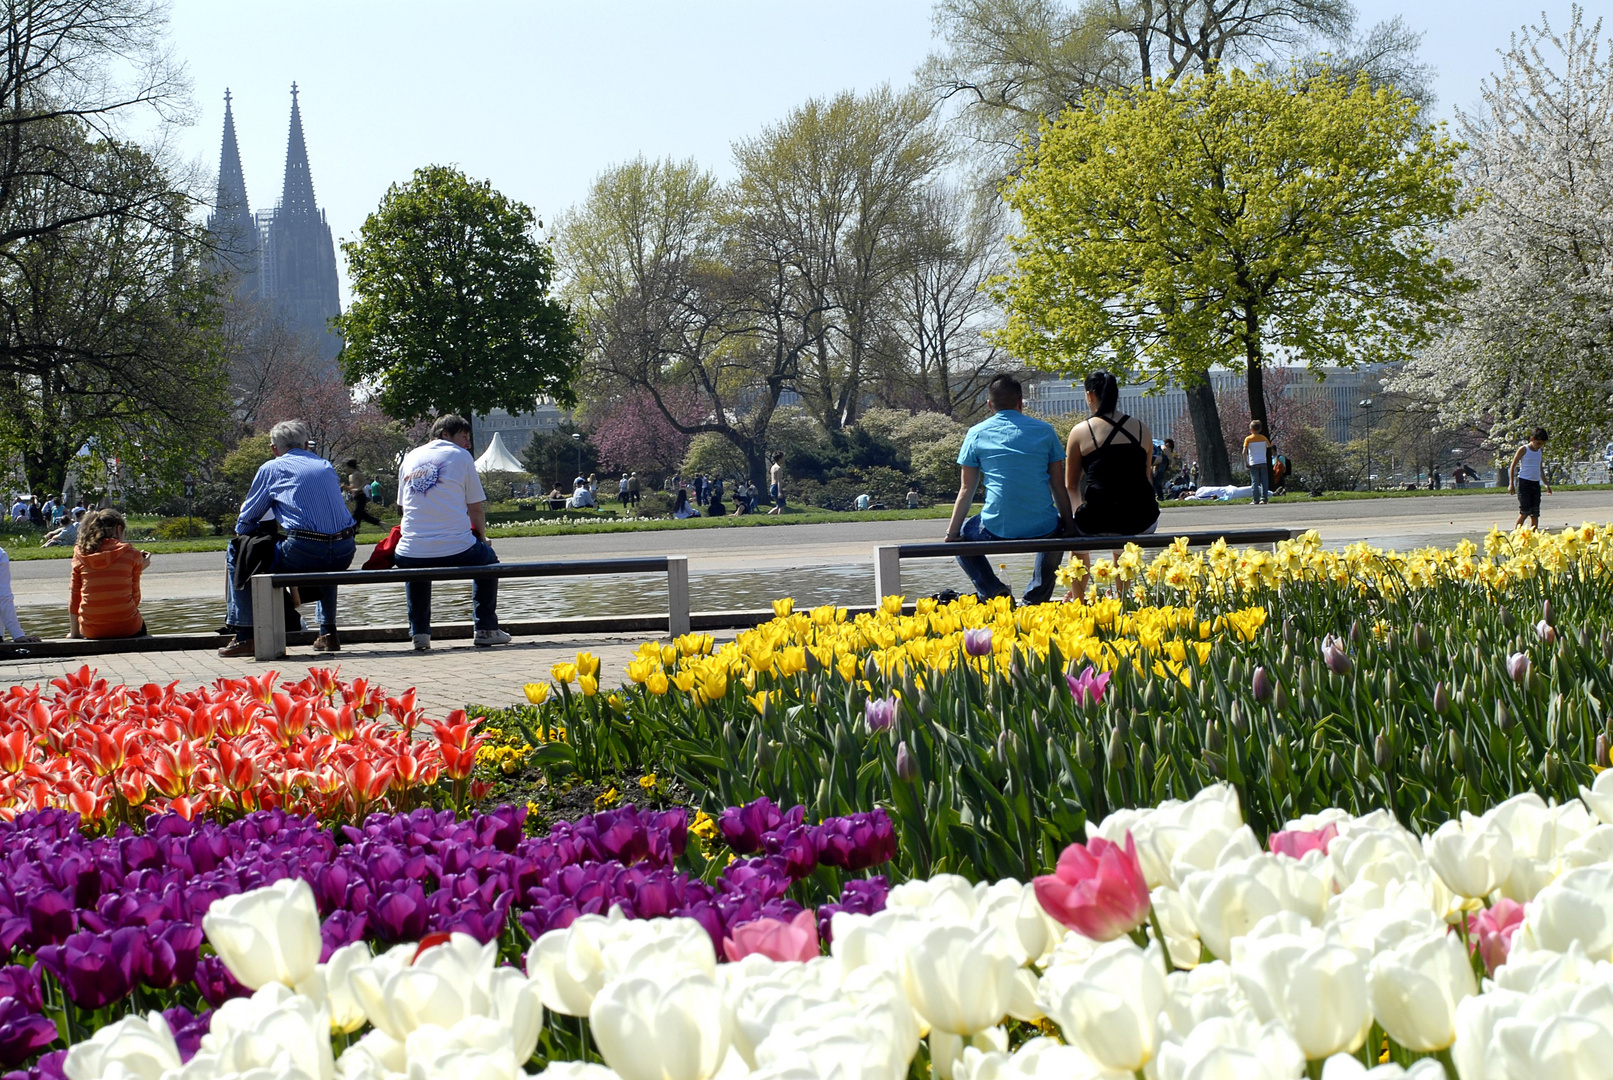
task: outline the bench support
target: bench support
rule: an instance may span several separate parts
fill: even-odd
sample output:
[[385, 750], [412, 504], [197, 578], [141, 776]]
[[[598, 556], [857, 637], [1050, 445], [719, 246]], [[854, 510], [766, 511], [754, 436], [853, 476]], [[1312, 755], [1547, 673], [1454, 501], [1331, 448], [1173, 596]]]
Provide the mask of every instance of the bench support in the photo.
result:
[[280, 596], [281, 590], [274, 587], [272, 575], [259, 573], [250, 579], [253, 624], [254, 660], [265, 661], [282, 659], [286, 653], [285, 605]]
[[876, 607], [888, 596], [901, 595], [901, 561], [900, 550], [897, 545], [882, 545], [875, 548], [875, 596], [874, 600]]
[[668, 622], [669, 635], [675, 637], [691, 633], [689, 580], [687, 556], [669, 554], [666, 558], [669, 609]]

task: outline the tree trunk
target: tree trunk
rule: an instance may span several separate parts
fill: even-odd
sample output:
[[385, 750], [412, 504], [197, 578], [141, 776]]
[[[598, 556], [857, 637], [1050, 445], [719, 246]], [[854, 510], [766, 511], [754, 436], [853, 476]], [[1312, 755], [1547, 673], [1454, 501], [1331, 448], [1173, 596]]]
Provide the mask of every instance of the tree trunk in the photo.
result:
[[1245, 310], [1244, 322], [1245, 326], [1246, 374], [1247, 391], [1251, 421], [1259, 421], [1262, 430], [1269, 439], [1272, 435], [1267, 413], [1263, 384], [1263, 358], [1260, 343], [1259, 316], [1252, 306]]
[[1216, 486], [1231, 484], [1231, 470], [1222, 428], [1213, 390], [1207, 375], [1195, 384], [1185, 388], [1188, 410], [1193, 429], [1200, 468], [1200, 482], [1205, 485]]
[[741, 439], [735, 433], [724, 432], [745, 456], [747, 469], [751, 482], [756, 483], [759, 488], [766, 488], [767, 467], [766, 456], [761, 444], [755, 440]]

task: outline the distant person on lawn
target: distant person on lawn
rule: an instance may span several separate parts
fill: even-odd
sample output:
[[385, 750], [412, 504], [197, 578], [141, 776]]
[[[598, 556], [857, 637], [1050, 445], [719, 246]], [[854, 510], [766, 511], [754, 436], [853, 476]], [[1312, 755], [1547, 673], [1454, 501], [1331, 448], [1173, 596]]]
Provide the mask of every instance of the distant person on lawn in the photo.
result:
[[1265, 433], [1263, 422], [1253, 419], [1249, 424], [1250, 432], [1244, 441], [1244, 458], [1250, 472], [1253, 504], [1263, 504], [1268, 501], [1271, 485], [1270, 476], [1271, 442]]
[[1544, 427], [1536, 427], [1527, 442], [1517, 449], [1509, 469], [1509, 492], [1517, 495], [1520, 511], [1514, 528], [1521, 527], [1527, 517], [1532, 528], [1538, 528], [1540, 514], [1542, 484], [1547, 494], [1553, 493], [1544, 469], [1543, 450], [1549, 435]]
[[[276, 423], [270, 433], [272, 458], [259, 467], [239, 512], [235, 528], [237, 536], [254, 536], [278, 527], [286, 537], [275, 542], [271, 574], [347, 570], [354, 558], [356, 525], [343, 496], [341, 481], [332, 463], [307, 449], [312, 433], [301, 419]], [[232, 544], [226, 555], [226, 580], [229, 599], [227, 621], [233, 639], [218, 652], [222, 657], [253, 656], [253, 612], [249, 585], [237, 586], [235, 568], [241, 544]], [[319, 634], [312, 647], [317, 652], [334, 652], [340, 648], [336, 622], [337, 588], [327, 586], [311, 590], [318, 600]]]
[[80, 530], [72, 559], [69, 612], [69, 638], [106, 639], [135, 637], [146, 632], [140, 610], [140, 575], [150, 562], [152, 556], [124, 542], [126, 520], [119, 511], [109, 509], [92, 512]]
[[[398, 568], [489, 566], [500, 561], [486, 537], [485, 495], [470, 452], [472, 428], [467, 419], [451, 413], [440, 417], [431, 428], [432, 441], [407, 453], [399, 468], [398, 501], [402, 514], [401, 532], [394, 559]], [[498, 579], [476, 578], [472, 586], [475, 631], [472, 643], [478, 647], [504, 645], [512, 638], [499, 628], [496, 613]], [[410, 632], [416, 652], [431, 648], [431, 583], [408, 582], [406, 592]], [[586, 478], [577, 478], [586, 492]]]
[[[991, 380], [987, 393], [991, 416], [969, 429], [959, 453], [960, 487], [946, 535], [947, 542], [1042, 538], [1059, 535], [1070, 514], [1063, 467], [1065, 451], [1051, 425], [1022, 414], [1022, 387], [1014, 377], [1001, 373]], [[1008, 587], [997, 577], [985, 555], [958, 556], [958, 562], [983, 600], [1009, 594]], [[1062, 552], [1040, 552], [1022, 601], [1028, 605], [1046, 602], [1051, 594]], [[978, 515], [968, 516], [975, 492], [983, 482], [986, 490], [984, 509]]]

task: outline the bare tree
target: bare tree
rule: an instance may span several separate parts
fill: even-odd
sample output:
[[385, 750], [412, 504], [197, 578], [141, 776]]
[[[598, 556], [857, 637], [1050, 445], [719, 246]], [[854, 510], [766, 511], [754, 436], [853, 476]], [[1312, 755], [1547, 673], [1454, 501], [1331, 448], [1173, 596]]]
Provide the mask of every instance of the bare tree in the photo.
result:
[[1000, 323], [996, 306], [981, 286], [1006, 267], [1006, 251], [1002, 241], [1006, 216], [997, 200], [974, 197], [960, 187], [938, 186], [921, 195], [907, 243], [908, 255], [903, 271], [892, 285], [888, 311], [887, 380], [898, 393], [887, 395], [887, 403], [965, 417], [972, 413], [986, 384], [1001, 364], [1001, 354], [985, 334]]

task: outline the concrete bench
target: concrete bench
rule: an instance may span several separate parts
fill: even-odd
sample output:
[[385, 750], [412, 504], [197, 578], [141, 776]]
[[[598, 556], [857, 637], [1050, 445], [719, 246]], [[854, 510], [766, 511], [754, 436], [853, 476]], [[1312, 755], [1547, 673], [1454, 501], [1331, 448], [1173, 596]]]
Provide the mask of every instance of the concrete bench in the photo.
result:
[[1251, 529], [1241, 530], [1169, 534], [1164, 532], [1135, 536], [1088, 536], [976, 542], [930, 542], [875, 546], [875, 604], [890, 596], [902, 595], [901, 560], [950, 558], [962, 555], [990, 556], [1054, 551], [1069, 552], [1112, 551], [1131, 543], [1145, 549], [1162, 549], [1185, 537], [1190, 547], [1207, 547], [1220, 540], [1234, 546], [1275, 544], [1292, 539], [1295, 531], [1284, 529]]
[[274, 660], [285, 656], [287, 641], [284, 604], [280, 600], [279, 589], [292, 587], [403, 584], [413, 581], [459, 581], [489, 578], [521, 578], [666, 573], [669, 599], [666, 625], [670, 636], [690, 633], [691, 625], [687, 556], [675, 555], [624, 559], [505, 563], [482, 566], [267, 574], [253, 575], [250, 585], [254, 627], [254, 657], [258, 660]]

